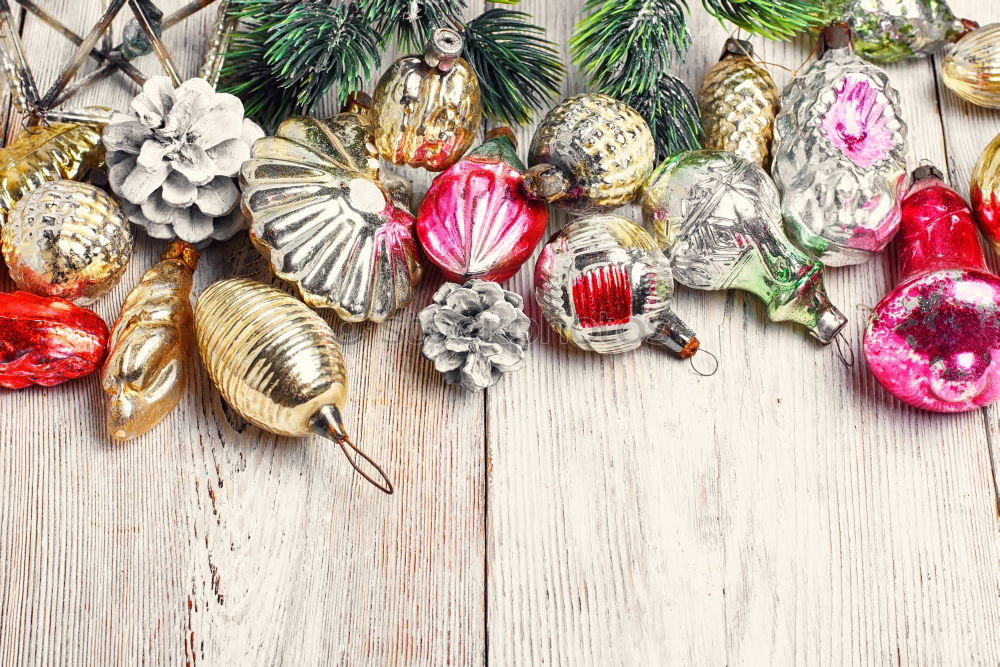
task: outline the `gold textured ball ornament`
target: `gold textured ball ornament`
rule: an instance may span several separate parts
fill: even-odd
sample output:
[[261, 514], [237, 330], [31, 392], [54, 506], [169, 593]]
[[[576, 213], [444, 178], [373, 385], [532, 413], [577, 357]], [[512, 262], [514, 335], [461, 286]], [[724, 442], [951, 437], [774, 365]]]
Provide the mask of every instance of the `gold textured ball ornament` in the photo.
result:
[[653, 137], [645, 120], [631, 107], [607, 95], [588, 93], [568, 98], [551, 110], [538, 126], [529, 150], [529, 169], [525, 176], [525, 189], [529, 195], [577, 212], [598, 212], [614, 209], [633, 200], [654, 166], [655, 148]]
[[[370, 482], [388, 494], [392, 492], [392, 485], [383, 471], [351, 442], [344, 428], [341, 415], [348, 398], [348, 374], [341, 349], [330, 326], [303, 303], [277, 289], [252, 280], [230, 279], [214, 283], [200, 295], [195, 310], [195, 331], [201, 359], [213, 382], [229, 405], [244, 418], [266, 431], [285, 436], [300, 437], [317, 434], [333, 440], [340, 445], [356, 470]], [[359, 466], [349, 448], [368, 463], [382, 480], [377, 481]]]
[[44, 183], [25, 194], [10, 213], [0, 235], [3, 255], [12, 277], [20, 288], [39, 295], [61, 297], [83, 306], [93, 302], [117, 284], [131, 257], [134, 241], [131, 227], [114, 199], [102, 190], [89, 184], [66, 180], [57, 180]]
[[381, 77], [374, 92], [370, 116], [375, 127], [375, 143], [379, 154], [393, 164], [424, 168], [431, 171], [441, 171], [458, 161], [472, 145], [482, 120], [482, 109], [478, 78], [469, 63], [460, 57], [464, 46], [463, 38], [457, 31], [440, 27], [433, 32], [424, 54], [404, 56], [396, 61]]
[[952, 46], [942, 63], [943, 81], [951, 90], [964, 99], [974, 104], [990, 108], [1000, 108], [1000, 23], [993, 23], [970, 31]]
[[770, 166], [770, 145], [779, 104], [779, 90], [767, 70], [753, 61], [753, 46], [747, 41], [730, 38], [726, 43], [720, 60], [706, 74], [698, 94], [702, 126], [705, 134], [704, 149], [732, 152], [765, 169]]

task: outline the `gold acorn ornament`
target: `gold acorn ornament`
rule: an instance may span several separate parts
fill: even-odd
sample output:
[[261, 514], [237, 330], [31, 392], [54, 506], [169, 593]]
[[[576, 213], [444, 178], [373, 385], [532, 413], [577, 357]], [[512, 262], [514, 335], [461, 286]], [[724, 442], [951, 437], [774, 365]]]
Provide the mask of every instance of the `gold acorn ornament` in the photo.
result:
[[967, 101], [980, 106], [991, 108], [1000, 108], [1000, 23], [994, 23], [970, 31], [953, 45], [942, 62], [943, 82], [954, 92]]
[[576, 212], [598, 212], [614, 209], [633, 200], [654, 166], [655, 146], [649, 126], [639, 113], [624, 103], [609, 96], [595, 93], [587, 93], [568, 98], [551, 110], [537, 128], [529, 150], [529, 169], [524, 178], [525, 191], [531, 196]]
[[440, 171], [456, 163], [472, 145], [482, 120], [482, 109], [478, 78], [469, 63], [460, 57], [465, 43], [459, 32], [446, 28], [437, 28], [433, 33], [422, 55], [409, 55], [398, 59], [383, 75], [375, 88], [370, 115], [375, 128], [375, 144], [379, 154], [393, 164], [424, 168], [431, 171]]
[[768, 71], [753, 60], [754, 52], [750, 42], [731, 38], [726, 40], [721, 58], [706, 74], [698, 94], [702, 126], [705, 134], [704, 149], [732, 152], [765, 169], [770, 167], [770, 144], [779, 103], [779, 91]]
[[25, 194], [10, 213], [0, 233], [2, 252], [13, 279], [21, 289], [43, 296], [57, 296], [84, 306], [91, 303], [109, 291], [118, 283], [130, 260], [134, 242], [131, 227], [114, 199], [102, 190], [89, 184], [66, 180], [57, 180], [44, 183]]
[[118, 319], [113, 326], [108, 346], [108, 355], [103, 365], [101, 383], [107, 398], [107, 425], [111, 437], [117, 440], [128, 440], [148, 432], [176, 407], [185, 393], [189, 378], [190, 355], [193, 351], [193, 311], [190, 301], [192, 281], [199, 255], [193, 246], [181, 241], [171, 242], [159, 261], [143, 275], [139, 283], [127, 296]]
[[[281, 291], [252, 280], [230, 279], [214, 283], [201, 294], [196, 305], [195, 328], [201, 359], [212, 380], [228, 404], [244, 418], [268, 432], [291, 437], [305, 437], [316, 434], [332, 440], [341, 447], [352, 466], [367, 480], [385, 493], [392, 494], [392, 484], [380, 467], [349, 439], [341, 417], [348, 398], [348, 374], [341, 349], [330, 326], [304, 304]], [[377, 481], [360, 467], [349, 449], [366, 461], [381, 478]]]

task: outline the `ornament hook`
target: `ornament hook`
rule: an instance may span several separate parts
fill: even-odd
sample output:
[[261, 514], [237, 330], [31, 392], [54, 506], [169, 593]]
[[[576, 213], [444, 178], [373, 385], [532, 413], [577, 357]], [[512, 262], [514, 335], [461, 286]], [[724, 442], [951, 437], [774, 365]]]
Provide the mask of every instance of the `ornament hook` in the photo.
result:
[[[355, 444], [346, 434], [338, 408], [334, 406], [324, 406], [314, 418], [312, 428], [315, 433], [332, 440], [340, 446], [351, 466], [367, 481], [384, 493], [391, 495], [394, 491], [393, 485], [384, 470], [368, 455]], [[367, 473], [360, 465], [356, 457], [359, 457], [376, 471], [380, 480]], [[354, 451], [353, 455], [349, 449]]]
[[849, 368], [853, 368], [856, 360], [854, 351], [851, 343], [843, 332], [838, 332], [834, 340], [837, 353], [842, 363]]
[[[718, 372], [720, 364], [718, 357], [713, 353], [703, 348], [699, 348], [698, 353], [688, 358], [689, 363], [694, 372], [703, 377], [710, 377], [714, 375]], [[714, 363], [711, 371], [706, 372], [698, 368], [695, 363], [695, 359], [700, 357], [706, 355], [711, 358]]]

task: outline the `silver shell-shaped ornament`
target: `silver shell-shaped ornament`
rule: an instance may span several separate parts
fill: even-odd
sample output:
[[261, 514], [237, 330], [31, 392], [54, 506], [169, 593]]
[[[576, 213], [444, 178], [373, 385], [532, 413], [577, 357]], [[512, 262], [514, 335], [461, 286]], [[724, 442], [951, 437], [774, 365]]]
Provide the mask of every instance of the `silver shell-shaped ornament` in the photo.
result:
[[785, 88], [776, 122], [772, 175], [779, 190], [786, 232], [794, 244], [829, 267], [863, 263], [885, 248], [899, 228], [900, 200], [907, 186], [906, 151], [907, 128], [899, 113], [899, 96], [885, 72], [853, 54], [847, 29], [842, 24], [826, 28], [821, 37], [821, 58]]
[[529, 151], [529, 169], [525, 176], [525, 190], [529, 195], [579, 213], [608, 211], [632, 201], [654, 166], [655, 144], [648, 124], [634, 109], [622, 102], [603, 94], [587, 93], [568, 98], [551, 110], [540, 123], [534, 135]]
[[954, 39], [965, 30], [963, 22], [955, 16], [945, 0], [847, 0], [835, 17], [844, 20], [854, 33], [854, 48], [859, 55], [873, 62], [888, 64], [904, 58], [927, 55], [944, 44]]
[[423, 275], [414, 231], [414, 217], [393, 199], [402, 195], [396, 187], [391, 194], [378, 179], [379, 162], [371, 140], [369, 120], [359, 113], [346, 112], [325, 120], [297, 117], [282, 122], [275, 136], [258, 140], [241, 173], [243, 211], [251, 223], [251, 240], [268, 260], [275, 274], [296, 287], [304, 301], [312, 307], [331, 308], [345, 321], [381, 321], [411, 300], [414, 287]]
[[668, 308], [674, 289], [670, 265], [649, 234], [634, 222], [614, 215], [596, 215], [573, 220], [551, 238], [542, 250], [535, 268], [535, 296], [545, 318], [561, 336], [583, 350], [611, 354], [635, 350], [646, 340], [665, 346], [682, 358], [691, 357], [698, 349], [699, 343], [691, 330]]

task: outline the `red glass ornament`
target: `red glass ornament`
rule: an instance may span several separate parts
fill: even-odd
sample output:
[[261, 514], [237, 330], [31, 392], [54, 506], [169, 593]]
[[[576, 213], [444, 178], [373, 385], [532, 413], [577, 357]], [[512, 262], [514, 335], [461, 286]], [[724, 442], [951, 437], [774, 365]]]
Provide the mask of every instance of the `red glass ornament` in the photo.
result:
[[541, 201], [528, 198], [523, 189], [524, 164], [517, 158], [514, 138], [508, 128], [499, 128], [488, 134], [485, 143], [436, 177], [419, 208], [416, 227], [418, 238], [428, 258], [442, 270], [448, 280], [461, 283], [474, 278], [499, 282], [511, 277], [530, 256], [544, 234], [547, 222], [547, 208]]
[[943, 183], [940, 171], [924, 166], [914, 172], [914, 183], [902, 204], [900, 284], [875, 307], [865, 331], [864, 350], [869, 367], [881, 384], [898, 398], [916, 407], [939, 412], [959, 412], [975, 409], [1000, 398], [1000, 278], [988, 271], [970, 207], [959, 194]]
[[86, 375], [98, 369], [104, 358], [109, 334], [107, 325], [96, 313], [55, 297], [45, 298], [27, 292], [20, 291], [0, 295], [0, 388], [19, 389], [33, 384], [51, 386]]

